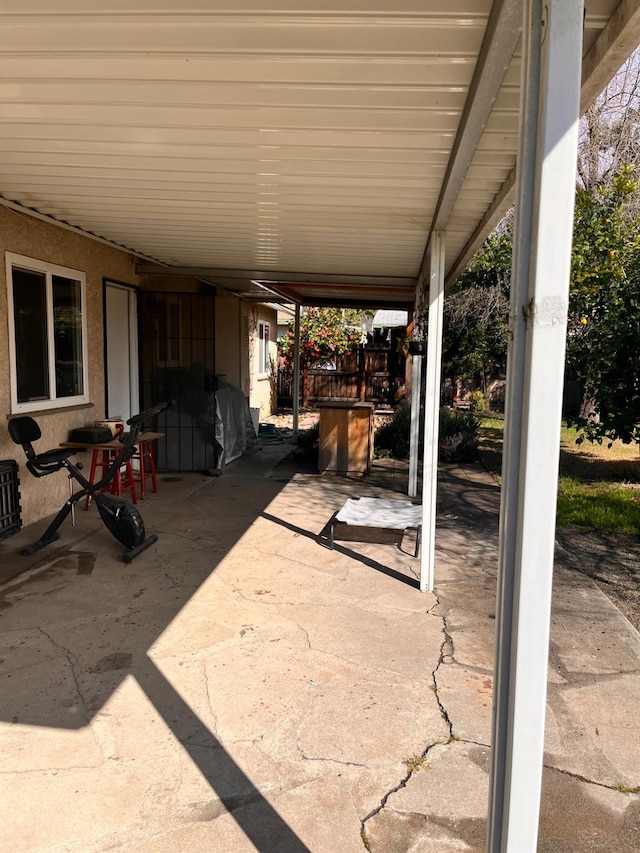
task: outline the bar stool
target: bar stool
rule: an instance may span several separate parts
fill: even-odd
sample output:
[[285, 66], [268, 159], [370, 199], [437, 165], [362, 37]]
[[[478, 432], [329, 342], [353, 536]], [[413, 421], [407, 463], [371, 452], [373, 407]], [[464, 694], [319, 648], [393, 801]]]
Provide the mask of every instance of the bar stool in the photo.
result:
[[[111, 483], [100, 490], [122, 497], [123, 491], [130, 490], [132, 503], [137, 504], [137, 495], [131, 460], [127, 460], [117, 471]], [[102, 449], [94, 448], [92, 458], [89, 481], [92, 485], [96, 481], [96, 469], [101, 469], [100, 479], [104, 474], [117, 454], [117, 450]], [[91, 500], [91, 495], [86, 496], [84, 509], [88, 510]]]
[[[143, 440], [138, 443], [135, 453], [134, 453], [131, 460], [137, 460], [139, 464], [138, 474], [136, 478], [140, 485], [140, 495], [143, 500], [146, 496], [146, 478], [151, 478], [153, 492], [157, 493], [158, 489], [156, 471], [153, 455], [152, 444], [152, 440]], [[144, 462], [148, 459], [148, 467]]]

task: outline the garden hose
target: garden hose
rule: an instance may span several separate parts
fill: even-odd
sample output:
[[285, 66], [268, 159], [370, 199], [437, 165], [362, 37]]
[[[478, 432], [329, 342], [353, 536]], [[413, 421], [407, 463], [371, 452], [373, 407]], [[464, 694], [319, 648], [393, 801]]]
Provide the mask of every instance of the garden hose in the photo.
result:
[[285, 443], [289, 435], [284, 430], [280, 430], [272, 424], [259, 424], [258, 439], [261, 444], [270, 445]]

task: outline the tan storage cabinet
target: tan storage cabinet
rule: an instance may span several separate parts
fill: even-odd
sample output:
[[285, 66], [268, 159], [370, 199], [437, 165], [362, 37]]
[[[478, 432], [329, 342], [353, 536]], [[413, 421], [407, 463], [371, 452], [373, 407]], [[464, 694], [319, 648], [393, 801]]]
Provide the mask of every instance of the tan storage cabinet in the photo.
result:
[[366, 474], [370, 472], [373, 455], [373, 404], [364, 402], [337, 402], [318, 404], [320, 414], [319, 457], [319, 468], [320, 472]]

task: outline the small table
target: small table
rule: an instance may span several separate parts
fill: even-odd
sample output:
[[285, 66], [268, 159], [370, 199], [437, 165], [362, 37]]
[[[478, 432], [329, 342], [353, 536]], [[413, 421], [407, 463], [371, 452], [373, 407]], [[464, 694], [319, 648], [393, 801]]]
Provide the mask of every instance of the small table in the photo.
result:
[[[158, 492], [156, 471], [153, 458], [151, 442], [164, 437], [164, 433], [152, 432], [143, 432], [136, 439], [134, 445], [136, 449], [131, 458], [124, 463], [125, 473], [124, 482], [119, 469], [115, 475], [111, 485], [104, 488], [121, 497], [123, 489], [130, 489], [132, 502], [137, 503], [136, 479], [140, 486], [140, 496], [143, 500], [146, 496], [146, 490], [145, 486], [147, 477], [151, 477], [153, 492]], [[89, 482], [93, 485], [95, 481], [96, 469], [100, 468], [103, 472], [108, 468], [122, 448], [122, 443], [118, 437], [107, 442], [97, 443], [62, 442], [61, 446], [93, 451]], [[131, 464], [131, 460], [138, 460], [140, 465], [139, 476], [135, 477]], [[87, 495], [85, 502], [85, 510], [90, 506], [91, 496]]]
[[330, 524], [330, 548], [334, 550], [334, 530], [337, 522], [353, 526], [372, 527], [397, 530], [415, 529], [417, 531], [414, 557], [418, 556], [420, 546], [422, 519], [422, 506], [403, 500], [371, 498], [360, 498], [358, 499], [348, 499], [341, 509], [332, 518]]

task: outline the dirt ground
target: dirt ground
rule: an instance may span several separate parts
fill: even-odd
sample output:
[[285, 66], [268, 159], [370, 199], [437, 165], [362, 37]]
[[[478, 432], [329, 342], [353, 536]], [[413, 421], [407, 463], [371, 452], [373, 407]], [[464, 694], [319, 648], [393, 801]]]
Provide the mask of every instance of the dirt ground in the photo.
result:
[[600, 532], [577, 527], [564, 527], [557, 530], [556, 537], [560, 547], [564, 549], [573, 567], [592, 578], [634, 626], [640, 632], [640, 537], [626, 534]]

